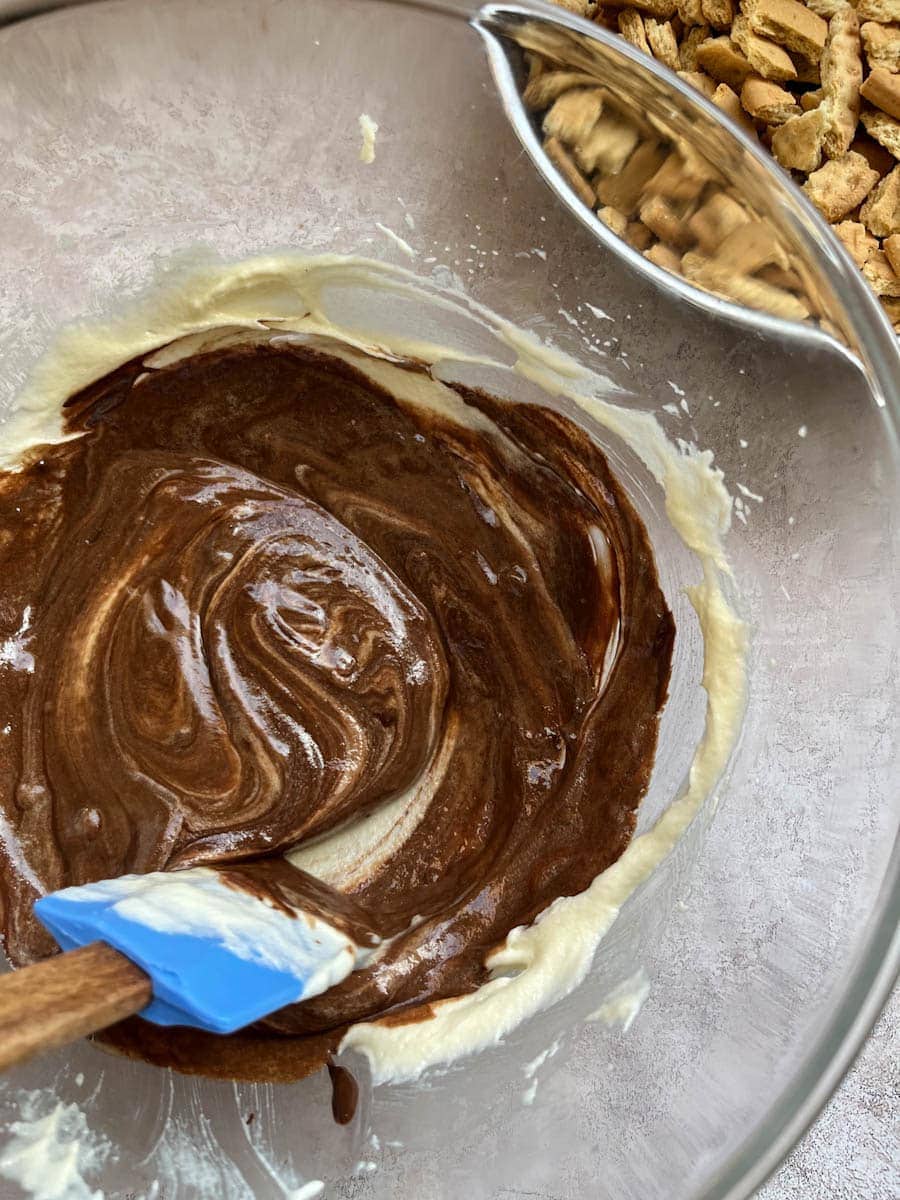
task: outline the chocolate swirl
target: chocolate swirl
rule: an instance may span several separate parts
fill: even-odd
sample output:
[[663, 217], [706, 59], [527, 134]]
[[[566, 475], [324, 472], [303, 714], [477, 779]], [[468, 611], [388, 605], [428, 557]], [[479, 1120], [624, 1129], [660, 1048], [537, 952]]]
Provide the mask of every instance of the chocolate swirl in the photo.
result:
[[[320, 1060], [348, 1023], [364, 1018], [416, 1019], [433, 1000], [471, 990], [486, 978], [485, 953], [559, 896], [579, 892], [625, 849], [647, 784], [669, 672], [673, 629], [642, 524], [588, 435], [558, 414], [460, 389], [452, 397], [460, 419], [427, 405], [400, 402], [347, 363], [306, 347], [269, 343], [216, 350], [152, 371], [132, 362], [69, 402], [69, 425], [79, 439], [41, 451], [21, 473], [2, 479], [0, 637], [0, 796], [4, 818], [2, 894], [6, 950], [19, 963], [51, 950], [29, 912], [37, 892], [128, 872], [216, 862], [321, 907], [329, 895], [361, 934], [371, 926], [387, 943], [375, 962], [316, 1000], [284, 1010], [259, 1029], [227, 1042], [131, 1023], [116, 1038], [157, 1061], [240, 1074], [293, 1074]], [[334, 834], [356, 848], [318, 884], [295, 864]]]
[[154, 451], [118, 456], [72, 530], [81, 569], [58, 571], [42, 607], [35, 638], [47, 627], [59, 629], [55, 672], [39, 673], [24, 715], [28, 736], [25, 778], [37, 782], [41, 771], [66, 820], [60, 823], [62, 858], [82, 876], [100, 854], [114, 869], [155, 870], [188, 862], [229, 861], [290, 846], [412, 783], [428, 762], [446, 689], [446, 669], [438, 634], [426, 611], [364, 544], [318, 505], [229, 465]]

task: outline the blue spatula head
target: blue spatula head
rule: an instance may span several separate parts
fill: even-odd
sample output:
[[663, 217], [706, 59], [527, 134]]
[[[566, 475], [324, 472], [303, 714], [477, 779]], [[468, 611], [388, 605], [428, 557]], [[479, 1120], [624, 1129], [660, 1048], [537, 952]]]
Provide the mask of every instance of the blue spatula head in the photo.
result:
[[160, 1025], [185, 1025], [217, 1033], [231, 1033], [287, 1005], [318, 995], [339, 982], [372, 954], [354, 943], [348, 935], [313, 914], [285, 909], [224, 882], [214, 869], [196, 868], [126, 877], [60, 890], [35, 902], [35, 913], [65, 951], [101, 940], [125, 955], [151, 976], [154, 999], [140, 1015]]

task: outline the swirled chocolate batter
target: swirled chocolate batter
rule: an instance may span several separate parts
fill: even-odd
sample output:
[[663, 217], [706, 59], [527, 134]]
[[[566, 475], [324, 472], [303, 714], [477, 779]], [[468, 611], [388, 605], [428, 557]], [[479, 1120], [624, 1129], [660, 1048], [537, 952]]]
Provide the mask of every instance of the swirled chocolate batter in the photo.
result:
[[383, 939], [373, 961], [318, 998], [287, 1008], [254, 1030], [226, 1039], [130, 1021], [109, 1035], [117, 1046], [184, 1069], [256, 1077], [290, 1078], [321, 1063], [349, 1025], [367, 1019], [422, 1021], [439, 999], [472, 991], [487, 979], [486, 954], [559, 897], [579, 893], [624, 851], [649, 778], [667, 685], [674, 629], [642, 523], [587, 433], [558, 413], [456, 387], [442, 405], [397, 398], [344, 357], [284, 339], [222, 348], [153, 367], [135, 360], [69, 401], [67, 422], [75, 439], [35, 451], [22, 470], [0, 479], [0, 776], [3, 924], [7, 954], [19, 964], [54, 950], [31, 914], [32, 901], [45, 891], [127, 873], [212, 863], [249, 871], [253, 885], [339, 907], [345, 924]]

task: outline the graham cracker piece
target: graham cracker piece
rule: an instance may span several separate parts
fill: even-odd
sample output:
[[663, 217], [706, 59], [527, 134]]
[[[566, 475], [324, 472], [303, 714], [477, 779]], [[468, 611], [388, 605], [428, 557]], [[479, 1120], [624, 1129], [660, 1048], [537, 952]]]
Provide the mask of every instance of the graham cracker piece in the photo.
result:
[[658, 242], [644, 252], [644, 257], [658, 266], [673, 273], [680, 274], [681, 256], [678, 252], [662, 242]]
[[821, 88], [817, 88], [800, 95], [799, 100], [801, 109], [805, 112], [811, 111], [819, 106], [824, 97], [823, 92]]
[[786, 270], [789, 266], [789, 259], [785, 250], [772, 234], [771, 223], [755, 218], [736, 226], [720, 243], [715, 254], [715, 259], [741, 275], [753, 275], [765, 266], [776, 266]]
[[863, 156], [849, 151], [843, 156], [831, 160], [810, 175], [802, 186], [805, 193], [828, 221], [833, 223], [844, 217], [863, 201], [878, 180], [878, 175], [868, 164]]
[[900, 159], [900, 122], [878, 110], [864, 108], [861, 113], [862, 124], [869, 136], [889, 151], [895, 159]]
[[714, 193], [698, 211], [691, 216], [687, 223], [690, 232], [704, 254], [714, 255], [723, 241], [739, 227], [748, 223], [751, 219], [745, 210], [735, 199], [724, 192], [719, 191]]
[[702, 0], [676, 0], [677, 8], [677, 14], [680, 18], [686, 27], [697, 26], [701, 26], [705, 23], [702, 11]]
[[547, 72], [548, 68], [547, 60], [543, 56], [532, 51], [525, 51], [524, 58], [528, 68], [528, 84], [532, 83]]
[[745, 82], [741, 91], [741, 102], [744, 108], [752, 117], [769, 125], [780, 125], [791, 118], [800, 114], [801, 110], [792, 94], [777, 84], [768, 80], [751, 77]]
[[739, 91], [747, 77], [753, 73], [750, 63], [728, 36], [708, 39], [699, 45], [696, 52], [697, 65], [718, 82], [722, 82]]
[[827, 21], [831, 19], [835, 14], [847, 5], [847, 0], [805, 0], [806, 7], [811, 11]]
[[654, 175], [647, 182], [645, 189], [645, 196], [660, 195], [675, 205], [680, 206], [691, 203], [699, 197], [707, 183], [705, 178], [688, 169], [680, 155], [674, 151], [665, 160]]
[[596, 0], [554, 0], [558, 5], [576, 15], [584, 17], [592, 17], [598, 8]]
[[566, 71], [552, 71], [531, 77], [523, 93], [523, 101], [531, 110], [538, 110], [546, 107], [564, 93], [576, 88], [596, 87], [597, 82], [595, 78], [582, 72]]
[[797, 282], [788, 284], [788, 290], [795, 293], [811, 312], [821, 319], [828, 310], [830, 301], [824, 300], [819, 279], [798, 259], [792, 258], [790, 267], [786, 270], [776, 267], [765, 267], [758, 273], [758, 277], [765, 278], [766, 282], [772, 283], [776, 272], [782, 272], [786, 278], [794, 277]]
[[681, 70], [688, 72], [695, 72], [698, 66], [697, 57], [697, 49], [710, 35], [710, 27], [705, 24], [699, 24], [687, 30], [683, 37], [679, 47], [679, 59]]
[[735, 17], [730, 36], [756, 72], [765, 79], [784, 81], [795, 79], [797, 71], [788, 53], [779, 45], [753, 32], [747, 19], [742, 13]]
[[712, 99], [717, 86], [714, 80], [701, 72], [695, 71], [678, 71], [679, 77], [699, 91], [708, 99]]
[[695, 252], [690, 252], [683, 257], [681, 267], [686, 278], [718, 294], [754, 309], [769, 312], [787, 319], [803, 320], [810, 316], [808, 307], [797, 297], [758, 278], [744, 276], [731, 271], [728, 267]]
[[848, 6], [836, 13], [829, 23], [827, 43], [821, 59], [822, 90], [824, 95], [823, 107], [826, 119], [823, 141], [824, 152], [830, 158], [838, 158], [848, 151], [857, 127], [860, 108], [860, 85], [862, 81], [862, 64], [858, 17], [855, 11]]
[[650, 247], [655, 241], [655, 236], [649, 228], [639, 221], [630, 221], [626, 227], [624, 236], [627, 243], [636, 250], [642, 253]]
[[856, 7], [861, 22], [871, 20], [883, 24], [900, 23], [900, 0], [858, 0]]
[[882, 248], [887, 257], [889, 263], [896, 274], [900, 274], [900, 231], [886, 238], [883, 244]]
[[851, 145], [850, 149], [863, 155], [871, 167], [882, 177], [891, 171], [896, 163], [895, 159], [887, 149], [862, 133], [857, 135]]
[[690, 245], [693, 239], [685, 223], [672, 206], [663, 196], [650, 196], [641, 206], [639, 211], [640, 219], [660, 240], [680, 249], [684, 249]]
[[623, 168], [618, 174], [595, 179], [594, 184], [598, 199], [602, 204], [617, 208], [630, 216], [636, 212], [647, 183], [655, 174], [669, 153], [660, 144], [650, 141], [644, 141], [638, 145]]
[[697, 179], [709, 183], [725, 184], [725, 180], [721, 173], [709, 159], [697, 149], [693, 141], [683, 138], [678, 138], [675, 142], [675, 147], [687, 173]]
[[730, 28], [734, 18], [735, 12], [732, 0], [701, 0], [701, 6], [704, 22], [710, 25], [717, 30], [726, 31]]
[[618, 31], [625, 39], [648, 55], [651, 55], [651, 49], [648, 42], [644, 26], [644, 19], [638, 10], [631, 8], [620, 10], [618, 17]]
[[616, 113], [603, 113], [587, 137], [575, 147], [575, 157], [578, 164], [585, 173], [598, 171], [602, 174], [616, 174], [622, 169], [637, 144], [639, 137], [638, 130]]
[[828, 27], [825, 21], [796, 0], [743, 0], [743, 10], [753, 31], [763, 37], [767, 37], [813, 62], [818, 62], [824, 49]]
[[863, 273], [875, 292], [882, 297], [900, 298], [900, 277], [895, 273], [887, 256], [883, 251], [876, 251], [869, 258], [863, 268]]
[[872, 234], [880, 238], [892, 236], [900, 232], [900, 164], [874, 187], [860, 211], [860, 218]]
[[579, 197], [588, 207], [593, 208], [595, 203], [595, 197], [594, 190], [579, 170], [575, 162], [563, 144], [556, 137], [549, 137], [544, 140], [544, 151]]
[[871, 72], [860, 89], [862, 95], [873, 105], [896, 119], [900, 119], [900, 76], [891, 73], [883, 67], [878, 67]]
[[676, 0], [628, 0], [627, 5], [616, 0], [607, 0], [603, 8], [616, 9], [623, 7], [632, 7], [659, 19], [668, 20], [676, 14]]
[[805, 84], [818, 86], [821, 82], [819, 62], [809, 60], [802, 55], [791, 53], [791, 58], [797, 73], [795, 82], [799, 84]]
[[796, 271], [790, 268], [783, 268], [779, 266], [768, 266], [761, 269], [757, 274], [759, 278], [768, 283], [783, 290], [798, 293], [803, 293], [803, 284]]
[[543, 129], [545, 134], [570, 145], [577, 145], [585, 140], [597, 123], [603, 109], [604, 95], [599, 89], [572, 89], [559, 96], [543, 118]]
[[597, 215], [603, 223], [620, 237], [624, 236], [628, 223], [627, 216], [611, 206], [605, 206], [599, 209]]
[[885, 26], [873, 21], [867, 21], [861, 25], [860, 31], [862, 42], [870, 69], [883, 68], [894, 73], [900, 73], [900, 28]]
[[818, 168], [821, 162], [825, 127], [825, 119], [820, 107], [792, 118], [776, 129], [772, 137], [772, 151], [775, 158], [783, 167], [808, 173]]
[[[803, 188], [829, 220], [841, 222], [836, 232], [877, 291], [897, 310], [893, 318], [900, 326], [900, 296], [895, 266], [879, 239], [900, 259], [900, 167], [900, 40], [900, 29], [884, 27], [900, 21], [900, 0], [715, 0], [611, 0], [603, 9], [587, 0], [574, 0], [564, 7], [588, 13], [670, 67], [748, 129], [755, 128], [783, 166], [810, 176]], [[569, 90], [598, 93], [601, 107], [595, 124], [585, 133], [590, 117], [571, 101], [570, 122], [559, 130], [574, 142], [567, 148], [560, 137], [548, 142], [548, 155], [586, 204], [593, 189], [604, 216], [636, 250], [716, 292], [753, 304], [747, 288], [770, 287], [778, 298], [788, 296], [786, 312], [817, 304], [792, 294], [804, 288], [762, 225], [756, 226], [733, 196], [723, 192], [718, 171], [709, 164], [694, 173], [681, 154], [671, 152], [648, 122], [646, 141], [640, 141], [643, 125], [602, 104], [606, 94], [594, 77], [531, 58], [526, 99], [534, 109], [547, 108]], [[723, 201], [742, 215], [734, 230], [703, 227]], [[860, 78], [867, 63], [871, 73], [864, 87]], [[858, 112], [861, 92], [870, 101]]]
[[713, 103], [723, 111], [728, 117], [742, 128], [744, 132], [756, 140], [757, 136], [756, 128], [754, 123], [742, 106], [739, 95], [726, 84], [722, 83], [717, 86], [712, 99]]
[[862, 222], [845, 220], [833, 225], [834, 234], [840, 239], [860, 270], [873, 252], [877, 251], [879, 247], [878, 240], [868, 232]]
[[670, 21], [661, 21], [648, 16], [644, 21], [647, 40], [654, 57], [676, 72], [680, 66], [678, 46], [672, 26]]

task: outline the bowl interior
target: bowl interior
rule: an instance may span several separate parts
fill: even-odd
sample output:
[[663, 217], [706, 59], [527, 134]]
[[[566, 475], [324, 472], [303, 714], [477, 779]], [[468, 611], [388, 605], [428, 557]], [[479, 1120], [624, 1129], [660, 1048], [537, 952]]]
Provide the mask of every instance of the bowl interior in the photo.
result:
[[[238, 258], [275, 248], [366, 253], [463, 287], [478, 300], [603, 373], [637, 407], [655, 413], [671, 436], [712, 450], [736, 501], [728, 549], [753, 635], [750, 708], [727, 788], [646, 887], [628, 903], [580, 990], [496, 1048], [416, 1087], [366, 1089], [356, 1122], [345, 1129], [332, 1124], [327, 1080], [321, 1075], [287, 1087], [187, 1079], [81, 1045], [4, 1079], [0, 1110], [5, 1125], [65, 1103], [60, 1139], [81, 1138], [83, 1177], [107, 1193], [176, 1198], [305, 1196], [304, 1181], [324, 1180], [328, 1197], [669, 1197], [726, 1195], [749, 1137], [766, 1140], [773, 1111], [794, 1112], [826, 1065], [822, 1039], [865, 1000], [850, 987], [875, 976], [871, 941], [883, 926], [896, 826], [897, 537], [898, 470], [895, 413], [874, 403], [863, 373], [835, 346], [735, 324], [685, 305], [596, 242], [540, 180], [506, 120], [478, 34], [457, 15], [364, 0], [157, 0], [120, 0], [64, 10], [0, 29], [0, 141], [5, 177], [0, 196], [0, 404], [5, 409], [62, 323], [109, 312], [182, 255]], [[595, 428], [649, 526], [679, 630], [673, 686], [643, 828], [680, 786], [702, 719], [702, 644], [682, 587], [696, 581], [696, 566], [667, 526], [659, 490], [633, 455]], [[359, 161], [361, 113], [379, 123], [374, 164]]]

